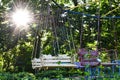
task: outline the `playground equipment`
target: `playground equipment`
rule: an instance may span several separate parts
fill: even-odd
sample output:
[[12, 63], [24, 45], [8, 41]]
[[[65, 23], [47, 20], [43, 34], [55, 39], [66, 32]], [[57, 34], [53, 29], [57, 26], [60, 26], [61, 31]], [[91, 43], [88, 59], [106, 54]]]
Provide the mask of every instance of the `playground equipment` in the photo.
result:
[[99, 51], [95, 50], [88, 51], [84, 49], [80, 49], [78, 53], [79, 58], [79, 62], [80, 61], [82, 66], [87, 66], [87, 65], [92, 67], [99, 66], [101, 62], [101, 61], [98, 57], [98, 52]]
[[[101, 23], [103, 20], [110, 19], [110, 22], [114, 21], [112, 20], [115, 19], [119, 19], [119, 17], [101, 17], [99, 12], [96, 17], [89, 14], [67, 10], [61, 10], [61, 6], [60, 9], [52, 10], [50, 5], [46, 5], [45, 9], [41, 9], [43, 10], [39, 17], [40, 17], [41, 23], [40, 21], [40, 26], [37, 27], [36, 32], [36, 37], [33, 51], [32, 60], [32, 65], [33, 69], [45, 67], [76, 67], [77, 65], [73, 63], [76, 62], [75, 58], [71, 57], [71, 55], [76, 55], [78, 49], [75, 43], [77, 42], [74, 38], [74, 37], [79, 39], [80, 44], [80, 48], [78, 52], [78, 55], [80, 63], [81, 66], [85, 66], [90, 65], [90, 69], [92, 67], [97, 67], [101, 64], [104, 66], [109, 65], [119, 65], [115, 63], [101, 63], [101, 62], [98, 58], [100, 54], [101, 55], [100, 51], [102, 46], [100, 45], [102, 44], [101, 39], [102, 35], [100, 34], [101, 32], [101, 28], [102, 24]], [[85, 49], [86, 45], [87, 44], [83, 41], [87, 39], [87, 35], [88, 36], [92, 36], [89, 38], [92, 43], [95, 43], [92, 41], [96, 41], [97, 42], [95, 46], [96, 50], [92, 50], [91, 48], [87, 50]], [[116, 34], [115, 31], [116, 28], [115, 27], [113, 23], [112, 23], [111, 23], [111, 27], [113, 26], [114, 31], [114, 35]], [[78, 35], [79, 33], [79, 37], [74, 36], [74, 32], [75, 30]], [[117, 41], [115, 36], [114, 38], [115, 46], [117, 46], [116, 41]], [[73, 18], [75, 17], [79, 19], [79, 21], [77, 21]], [[88, 32], [90, 32], [88, 35], [87, 30], [87, 29], [91, 31]], [[46, 52], [43, 50], [47, 49], [49, 52], [46, 51]], [[95, 36], [91, 35], [93, 32]], [[48, 38], [46, 40], [42, 39], [44, 38]], [[116, 51], [115, 53], [117, 56], [117, 51], [115, 50]], [[100, 9], [96, 11], [100, 12]], [[73, 17], [71, 19], [71, 16], [75, 16]], [[85, 36], [82, 34], [86, 34]], [[75, 24], [76, 22], [77, 24], [77, 25]], [[116, 47], [113, 48], [116, 49]], [[45, 6], [44, 4], [43, 7]], [[75, 27], [77, 28], [72, 28]], [[50, 46], [45, 46], [48, 45]], [[93, 70], [92, 68], [91, 70]], [[51, 12], [52, 11], [54, 12]], [[44, 34], [45, 33], [47, 34]], [[53, 37], [50, 37], [51, 36]], [[99, 54], [98, 53], [99, 51]]]
[[37, 68], [41, 68], [54, 67], [74, 67], [74, 68], [78, 66], [75, 64], [74, 63], [74, 56], [73, 58], [69, 56], [65, 55], [51, 56], [53, 55], [42, 55], [41, 57], [37, 59], [38, 58], [34, 58], [32, 61], [32, 65], [33, 69]]

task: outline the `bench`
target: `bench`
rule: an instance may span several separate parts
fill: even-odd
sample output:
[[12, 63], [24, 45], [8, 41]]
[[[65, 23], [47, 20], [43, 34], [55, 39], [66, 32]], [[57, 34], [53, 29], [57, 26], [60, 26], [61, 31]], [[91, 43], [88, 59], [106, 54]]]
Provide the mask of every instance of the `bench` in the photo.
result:
[[65, 55], [51, 56], [53, 55], [43, 55], [39, 58], [35, 58], [31, 61], [32, 63], [32, 68], [34, 69], [39, 68], [43, 68], [48, 67], [46, 68], [51, 67], [77, 67], [76, 63], [75, 65], [74, 62], [75, 61], [74, 57], [72, 57]]

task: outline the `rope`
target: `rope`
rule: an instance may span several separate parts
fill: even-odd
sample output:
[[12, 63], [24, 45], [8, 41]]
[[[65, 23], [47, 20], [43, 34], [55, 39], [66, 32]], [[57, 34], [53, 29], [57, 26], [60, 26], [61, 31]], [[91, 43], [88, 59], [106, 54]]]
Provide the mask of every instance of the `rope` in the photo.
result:
[[80, 33], [80, 48], [82, 48], [82, 44], [83, 32], [84, 32], [83, 29], [83, 14], [82, 16], [82, 20]]
[[70, 29], [70, 34], [73, 47], [73, 48], [76, 52], [75, 47], [73, 36], [72, 29]]
[[97, 30], [98, 32], [97, 41], [97, 50], [99, 48], [100, 42], [100, 2], [99, 0], [99, 4], [98, 15], [98, 19], [97, 17], [98, 22], [96, 23], [98, 23], [97, 28], [98, 26]]
[[[86, 14], [81, 12], [77, 12], [69, 10], [69, 9], [73, 9], [80, 6], [84, 6], [92, 3], [94, 2], [92, 2], [81, 4], [78, 5], [71, 8], [66, 8], [66, 10], [63, 10], [63, 9], [58, 3], [53, 0], [52, 0], [57, 6], [65, 12], [67, 12], [73, 14], [78, 14], [83, 15], [83, 14], [88, 17], [97, 18], [98, 18], [100, 17], [98, 16], [94, 16], [90, 14]], [[101, 17], [100, 18], [101, 19], [107, 19], [111, 18], [120, 19], [120, 16], [106, 16], [109, 14], [115, 11], [120, 8], [119, 4], [118, 7], [117, 7], [114, 9], [110, 11]], [[96, 0], [94, 3], [99, 2], [100, 3], [100, 0]], [[101, 4], [99, 4], [99, 5], [100, 5]]]
[[56, 26], [55, 24], [56, 22], [54, 19], [53, 17], [53, 26], [55, 35], [54, 33], [55, 37], [55, 39], [57, 44], [58, 52], [59, 53], [60, 48], [59, 47], [59, 43], [57, 35]]
[[[115, 21], [112, 20], [111, 24], [112, 23], [114, 27], [114, 45], [116, 50], [115, 51], [115, 55], [116, 59], [118, 59], [117, 52], [117, 39], [116, 30]], [[113, 22], [114, 22], [114, 23], [113, 24]]]
[[68, 29], [66, 27], [67, 35], [67, 39], [69, 44], [69, 48], [71, 51], [72, 48], [71, 47], [70, 40], [68, 32]]
[[[99, 18], [99, 16], [94, 16], [90, 14], [86, 14], [81, 12], [79, 12], [68, 10], [64, 10], [64, 12], [67, 12], [71, 14], [76, 14], [83, 15], [87, 17], [95, 18]], [[100, 17], [100, 19], [107, 19], [111, 18], [116, 19], [120, 19], [120, 16], [102, 16], [104, 17]]]
[[[54, 17], [52, 15], [51, 19], [52, 17], [51, 22], [52, 32], [53, 37], [55, 34], [54, 25], [53, 23], [54, 19], [53, 21]], [[56, 50], [55, 41], [54, 36], [53, 39], [53, 47], [54, 55], [56, 55]]]
[[[70, 26], [71, 21], [70, 18], [68, 17], [68, 29], [67, 29], [67, 38], [68, 38], [68, 42], [69, 42], [69, 49], [72, 50], [72, 47], [71, 47], [71, 40], [70, 40], [70, 37], [72, 38], [71, 34], [72, 35], [72, 33], [71, 33], [71, 27]], [[70, 33], [68, 33], [68, 29], [70, 30], [69, 32], [70, 32]], [[70, 34], [70, 37], [69, 37], [69, 34]], [[72, 42], [73, 42], [73, 41]], [[74, 44], [74, 43], [73, 44]]]
[[32, 58], [36, 58], [37, 46], [38, 43], [37, 38], [38, 30], [38, 26], [37, 26], [35, 34], [35, 38], [34, 45], [32, 53]]
[[[56, 40], [58, 51], [57, 56], [60, 52], [59, 40], [57, 39], [59, 39], [57, 35], [57, 31], [55, 23], [57, 22], [53, 19], [54, 21], [52, 22], [55, 22], [54, 25], [55, 32]], [[58, 14], [58, 16], [59, 16], [59, 15]]]
[[98, 18], [98, 16], [93, 16], [90, 14], [86, 14], [81, 12], [77, 12], [68, 10], [64, 10], [64, 12], [67, 12], [71, 14], [76, 14], [83, 15], [87, 17]]
[[57, 1], [52, 0], [56, 5], [58, 7], [62, 10], [64, 9], [56, 2]]
[[[117, 49], [117, 43], [116, 45], [117, 41], [116, 43], [117, 37], [116, 39], [117, 35], [116, 37], [116, 31], [115, 20], [113, 19], [111, 19], [111, 27], [113, 27], [114, 35], [114, 46], [116, 47], [114, 47], [116, 50], [113, 52], [115, 52], [115, 56], [118, 60], [117, 54], [117, 50], [116, 52]], [[105, 15], [107, 15], [120, 8], [120, 6], [119, 6], [116, 8], [112, 10], [112, 2], [110, 0], [109, 4], [110, 2], [110, 8], [111, 10], [112, 11], [108, 12], [109, 13]]]

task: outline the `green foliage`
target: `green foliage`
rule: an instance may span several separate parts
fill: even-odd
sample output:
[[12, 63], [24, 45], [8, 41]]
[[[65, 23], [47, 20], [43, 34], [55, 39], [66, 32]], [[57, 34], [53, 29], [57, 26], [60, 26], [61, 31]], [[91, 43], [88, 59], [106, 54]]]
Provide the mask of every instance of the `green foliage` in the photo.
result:
[[70, 77], [74, 77], [82, 74], [81, 70], [72, 69], [58, 68], [53, 68], [55, 69], [42, 70], [38, 73], [36, 75], [37, 78], [46, 78], [44, 77], [51, 79], [58, 79]]
[[34, 75], [31, 73], [22, 72], [20, 73], [19, 73], [15, 75], [15, 79], [21, 80], [25, 80], [23, 79], [28, 80], [36, 80]]
[[3, 59], [1, 55], [0, 57], [0, 72], [2, 72], [3, 66]]
[[0, 73], [0, 79], [3, 80], [36, 80], [35, 76], [31, 73], [23, 72], [19, 72], [21, 73]]

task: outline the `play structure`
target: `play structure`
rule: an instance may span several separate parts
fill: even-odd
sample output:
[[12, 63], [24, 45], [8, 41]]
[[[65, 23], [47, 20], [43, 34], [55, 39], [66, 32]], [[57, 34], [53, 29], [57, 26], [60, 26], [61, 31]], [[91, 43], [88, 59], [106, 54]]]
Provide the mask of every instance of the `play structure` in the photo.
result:
[[[117, 45], [116, 31], [115, 21], [113, 20], [116, 20], [120, 18], [119, 16], [109, 17], [111, 16], [100, 16], [100, 13], [96, 14], [98, 16], [94, 16], [92, 15], [79, 12], [77, 12], [69, 10], [64, 10], [53, 0], [52, 1], [56, 4], [57, 8], [56, 10], [52, 10], [51, 6], [48, 4], [42, 5], [41, 13], [39, 17], [40, 21], [38, 26], [37, 26], [35, 39], [32, 57], [31, 63], [32, 61], [32, 68], [35, 69], [48, 67], [73, 67], [75, 68], [79, 66], [79, 68], [84, 66], [84, 67], [88, 65], [91, 67], [97, 67], [101, 65], [109, 67], [119, 65], [119, 61], [117, 61], [118, 57], [117, 59], [118, 52], [117, 54]], [[100, 45], [103, 45], [103, 42], [100, 40], [104, 38], [103, 35], [108, 35], [102, 33], [102, 27], [107, 24], [105, 23], [101, 24], [103, 20], [105, 22], [109, 21], [110, 28], [111, 27], [113, 27], [113, 33], [114, 37], [111, 38], [114, 38], [113, 44], [111, 41], [112, 47], [112, 49], [108, 48], [104, 48]], [[108, 54], [110, 61], [108, 62], [103, 62], [100, 58], [100, 56], [103, 54], [101, 53]], [[85, 40], [89, 42], [87, 43], [95, 43], [94, 47], [88, 46], [84, 46], [88, 44], [83, 41]], [[75, 36], [75, 30], [77, 35], [78, 33], [79, 35], [80, 36]], [[75, 64], [75, 62], [79, 62], [79, 65]], [[95, 10], [99, 12], [100, 12], [100, 9]], [[108, 43], [108, 42], [104, 40], [106, 42], [104, 45]], [[77, 41], [79, 41], [79, 43], [80, 44], [75, 44], [78, 43]], [[77, 39], [78, 39], [80, 40], [76, 40]], [[43, 8], [44, 6], [44, 10]], [[76, 21], [75, 19], [76, 17]]]

